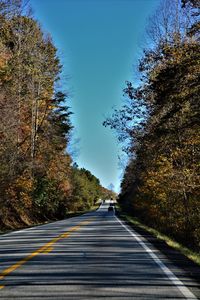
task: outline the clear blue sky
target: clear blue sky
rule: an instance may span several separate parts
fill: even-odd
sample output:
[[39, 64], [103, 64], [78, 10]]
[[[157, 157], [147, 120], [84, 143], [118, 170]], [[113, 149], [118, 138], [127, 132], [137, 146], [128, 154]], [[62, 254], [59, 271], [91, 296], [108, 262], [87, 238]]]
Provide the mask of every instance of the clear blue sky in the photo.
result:
[[[79, 154], [76, 160], [79, 166], [89, 169], [93, 174], [99, 178], [102, 184], [106, 187], [112, 182], [116, 190], [119, 188], [120, 178], [120, 170], [118, 164], [119, 147], [112, 131], [108, 128], [104, 128], [102, 125], [103, 120], [112, 112], [112, 106], [120, 107], [122, 100], [122, 90], [125, 81], [133, 79], [133, 65], [137, 63], [137, 59], [141, 50], [141, 41], [144, 33], [148, 18], [154, 11], [159, 4], [160, 0], [31, 0], [30, 3], [33, 9], [35, 18], [41, 23], [43, 29], [50, 33], [57, 48], [63, 65], [63, 89], [70, 91], [71, 99], [69, 104], [74, 114], [72, 119], [76, 132], [73, 139], [80, 138], [79, 146]], [[69, 76], [69, 80], [64, 79]]]

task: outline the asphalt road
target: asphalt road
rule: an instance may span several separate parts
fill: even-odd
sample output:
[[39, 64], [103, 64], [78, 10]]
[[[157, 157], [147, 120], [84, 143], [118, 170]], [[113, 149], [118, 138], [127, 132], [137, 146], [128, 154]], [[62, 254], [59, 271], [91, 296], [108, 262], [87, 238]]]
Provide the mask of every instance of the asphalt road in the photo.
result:
[[107, 211], [108, 204], [104, 204], [97, 211], [80, 216], [15, 232], [0, 236], [0, 299], [65, 299], [69, 300], [110, 299], [122, 300], [139, 299], [199, 299], [200, 295], [199, 286], [189, 278], [185, 276], [183, 271], [174, 266], [161, 252], [156, 249], [137, 233], [123, 223], [111, 212]]

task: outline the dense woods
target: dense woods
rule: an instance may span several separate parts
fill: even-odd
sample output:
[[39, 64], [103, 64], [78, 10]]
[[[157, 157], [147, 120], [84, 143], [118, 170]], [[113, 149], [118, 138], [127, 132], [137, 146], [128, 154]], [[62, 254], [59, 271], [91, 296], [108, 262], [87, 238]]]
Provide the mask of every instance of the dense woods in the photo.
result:
[[200, 150], [200, 103], [199, 99], [200, 93], [200, 56], [199, 33], [200, 26], [199, 17], [200, 2], [196, 0], [170, 1], [162, 1], [162, 5], [151, 19], [147, 31], [150, 42], [148, 47], [144, 50], [143, 55], [139, 62], [138, 69], [140, 80], [139, 85], [128, 82], [124, 91], [127, 103], [119, 110], [114, 111], [112, 116], [105, 121], [104, 125], [116, 130], [119, 140], [123, 142], [123, 148], [129, 156], [129, 161], [124, 173], [119, 201], [122, 208], [137, 217], [145, 223], [170, 235], [193, 249], [200, 250]]
[[99, 180], [88, 171], [84, 169], [80, 169], [74, 164], [66, 149], [72, 127], [67, 95], [58, 87], [59, 76], [62, 67], [50, 36], [43, 33], [39, 24], [34, 20], [29, 11], [20, 0], [12, 0], [8, 1], [0, 0], [0, 7], [0, 142], [0, 228], [16, 227], [48, 219], [62, 218], [70, 211], [90, 209], [100, 197], [108, 197], [109, 191], [101, 187]]

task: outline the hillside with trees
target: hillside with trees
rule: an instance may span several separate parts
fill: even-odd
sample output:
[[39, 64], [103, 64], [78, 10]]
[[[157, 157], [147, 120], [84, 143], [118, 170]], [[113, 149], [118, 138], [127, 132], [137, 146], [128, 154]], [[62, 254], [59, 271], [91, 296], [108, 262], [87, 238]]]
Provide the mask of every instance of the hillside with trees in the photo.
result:
[[0, 228], [15, 228], [51, 219], [56, 219], [64, 217], [70, 211], [90, 209], [99, 198], [106, 197], [108, 191], [101, 186], [99, 180], [87, 170], [79, 168], [73, 164], [72, 159], [66, 150], [69, 140], [72, 125], [70, 119], [71, 112], [68, 106], [68, 97], [57, 85], [62, 68], [54, 45], [51, 38], [48, 34], [44, 34], [39, 24], [31, 15], [28, 8], [23, 6], [23, 2], [19, 0], [0, 0], [0, 121]]
[[112, 116], [105, 121], [104, 125], [116, 130], [119, 140], [123, 142], [123, 148], [128, 155], [129, 161], [124, 173], [119, 201], [122, 208], [137, 217], [146, 224], [151, 226], [173, 237], [177, 240], [196, 250], [200, 250], [200, 129], [199, 125], [200, 115], [200, 48], [199, 31], [200, 27], [199, 16], [200, 2], [196, 0], [170, 1], [162, 1], [161, 6], [151, 19], [147, 30], [150, 41], [149, 46], [143, 52], [143, 57], [139, 60], [138, 70], [140, 78], [140, 84], [128, 82], [124, 91], [127, 103], [119, 110], [114, 111]]

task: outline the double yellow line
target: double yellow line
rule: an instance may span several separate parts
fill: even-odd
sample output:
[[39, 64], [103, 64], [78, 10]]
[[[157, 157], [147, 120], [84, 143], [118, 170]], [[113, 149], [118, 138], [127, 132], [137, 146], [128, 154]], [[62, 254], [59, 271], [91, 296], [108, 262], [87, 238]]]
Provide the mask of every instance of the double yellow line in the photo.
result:
[[[4, 278], [12, 272], [14, 271], [36, 256], [42, 253], [49, 253], [53, 248], [53, 244], [64, 238], [68, 238], [71, 234], [73, 232], [78, 230], [81, 226], [89, 224], [94, 219], [89, 219], [91, 220], [84, 221], [80, 223], [76, 226], [72, 227], [69, 231], [65, 232], [54, 238], [43, 246], [38, 249], [16, 263], [4, 270], [0, 273], [0, 280], [4, 279]], [[4, 288], [4, 285], [0, 285], [0, 289]]]

